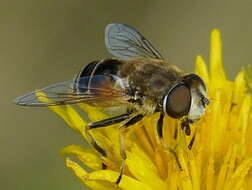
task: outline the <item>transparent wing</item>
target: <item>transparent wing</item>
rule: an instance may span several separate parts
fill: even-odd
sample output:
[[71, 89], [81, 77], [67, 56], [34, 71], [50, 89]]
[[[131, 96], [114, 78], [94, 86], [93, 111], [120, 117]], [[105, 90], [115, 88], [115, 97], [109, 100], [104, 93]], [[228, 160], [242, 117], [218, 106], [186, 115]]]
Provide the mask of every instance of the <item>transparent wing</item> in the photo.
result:
[[110, 24], [106, 26], [105, 33], [105, 43], [106, 47], [111, 54], [117, 57], [121, 58], [126, 59], [134, 57], [142, 57], [158, 59], [164, 60], [161, 54], [152, 46], [150, 42], [135, 29], [130, 26], [124, 24], [114, 23], [115, 24]]
[[68, 81], [60, 83], [55, 84], [33, 92], [29, 93], [17, 98], [15, 101], [16, 104], [23, 106], [29, 106], [40, 107], [71, 104], [81, 103], [85, 103], [89, 104], [103, 107], [116, 106], [127, 102], [130, 97], [127, 93], [127, 84], [121, 79], [116, 76], [112, 75], [96, 75], [91, 77], [83, 77], [78, 79], [74, 81]]

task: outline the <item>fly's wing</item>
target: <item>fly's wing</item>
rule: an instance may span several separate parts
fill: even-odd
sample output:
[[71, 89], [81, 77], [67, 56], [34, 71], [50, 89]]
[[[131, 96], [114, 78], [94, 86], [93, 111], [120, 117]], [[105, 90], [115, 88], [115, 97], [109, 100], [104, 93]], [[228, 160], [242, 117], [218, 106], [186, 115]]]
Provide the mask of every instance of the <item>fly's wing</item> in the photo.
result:
[[111, 54], [119, 58], [127, 59], [135, 57], [143, 57], [157, 59], [163, 60], [163, 58], [161, 54], [152, 46], [150, 42], [135, 29], [130, 26], [124, 24], [114, 23], [115, 24], [110, 24], [106, 26], [105, 33], [105, 43], [106, 47]]
[[70, 104], [85, 103], [98, 106], [104, 107], [115, 106], [125, 104], [130, 97], [127, 93], [127, 85], [125, 81], [114, 75], [95, 75], [91, 77], [83, 77], [78, 79], [74, 81], [68, 81], [60, 83], [55, 84], [44, 88], [24, 95], [16, 99], [15, 103], [22, 106], [28, 106], [41, 107]]

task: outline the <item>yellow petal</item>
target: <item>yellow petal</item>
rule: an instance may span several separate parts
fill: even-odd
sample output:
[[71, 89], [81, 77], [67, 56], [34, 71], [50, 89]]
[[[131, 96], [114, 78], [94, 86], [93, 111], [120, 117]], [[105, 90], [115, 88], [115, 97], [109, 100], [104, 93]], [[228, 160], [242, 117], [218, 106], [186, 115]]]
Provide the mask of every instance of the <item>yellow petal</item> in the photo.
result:
[[[118, 177], [119, 173], [114, 171], [108, 170], [100, 170], [88, 174], [86, 177], [87, 180], [98, 181], [105, 181], [109, 182], [115, 186], [117, 186], [114, 184]], [[154, 190], [147, 185], [141, 182], [130, 177], [124, 175], [122, 178], [122, 179], [119, 184], [119, 187], [124, 190]]]
[[[49, 109], [56, 113], [58, 115], [62, 118], [63, 118], [66, 123], [72, 128], [78, 131], [84, 131], [86, 123], [85, 122], [81, 117], [75, 110], [72, 106], [68, 105], [63, 105], [65, 106], [49, 106]], [[36, 94], [40, 101], [43, 102], [51, 102], [51, 100], [46, 97], [46, 95], [42, 92], [37, 92]]]
[[252, 91], [252, 64], [251, 64], [247, 65], [247, 66], [243, 68], [243, 72], [245, 73], [246, 83], [247, 81], [248, 86], [250, 89], [250, 94]]
[[146, 134], [146, 131], [144, 127], [143, 126], [141, 127], [142, 126], [138, 127], [135, 129], [136, 137], [137, 135], [136, 141], [139, 142], [139, 145], [142, 146], [145, 151], [150, 155], [154, 154], [153, 153], [153, 144], [152, 146], [151, 141]]
[[207, 165], [207, 169], [205, 175], [206, 173], [206, 180], [205, 182], [206, 190], [212, 190], [214, 185], [214, 172], [215, 174], [214, 165], [214, 159], [210, 157], [208, 162]]
[[158, 173], [157, 169], [153, 163], [145, 153], [138, 147], [134, 144], [132, 146], [130, 151], [127, 151], [127, 158], [126, 163], [129, 169], [133, 176], [143, 183], [148, 185], [154, 189], [166, 189], [166, 185], [165, 184], [158, 175]]
[[237, 168], [232, 177], [230, 181], [229, 188], [232, 189], [236, 190], [237, 189], [241, 189], [242, 186], [244, 182], [244, 179], [247, 174], [249, 170], [252, 166], [252, 158], [250, 154], [250, 157], [244, 160]]
[[91, 189], [98, 190], [118, 190], [120, 189], [112, 184], [111, 184], [97, 180], [89, 180], [87, 179], [88, 173], [77, 163], [73, 161], [72, 161], [68, 158], [67, 157], [66, 162], [67, 167], [71, 168], [77, 177], [86, 185]]
[[167, 168], [168, 170], [167, 166], [169, 162], [167, 158], [166, 160], [166, 156], [165, 153], [163, 149], [165, 148], [161, 146], [160, 147], [156, 147], [155, 150], [154, 155], [155, 156], [151, 155], [150, 156], [155, 158], [151, 158], [153, 159], [158, 171], [158, 173], [161, 179], [163, 179], [167, 178]]
[[198, 166], [196, 162], [195, 157], [193, 154], [190, 154], [189, 161], [190, 173], [192, 184], [193, 190], [200, 190], [200, 179], [199, 172], [197, 166]]
[[87, 166], [92, 169], [95, 170], [101, 169], [102, 167], [102, 162], [100, 158], [96, 155], [92, 149], [83, 149], [82, 147], [75, 145], [70, 145], [66, 147], [65, 147], [61, 150], [61, 154], [66, 155], [74, 155]]
[[107, 116], [98, 109], [96, 107], [88, 105], [89, 104], [80, 103], [82, 104], [78, 104], [78, 105], [82, 110], [88, 114], [88, 117], [91, 121], [95, 122], [93, 121], [99, 121], [107, 118], [109, 116]]
[[142, 122], [144, 126], [144, 129], [146, 133], [145, 135], [149, 137], [148, 138], [150, 142], [151, 145], [155, 147], [157, 146], [158, 138], [156, 134], [156, 127], [155, 127], [158, 120], [158, 116], [159, 114], [155, 113], [157, 114], [154, 114], [147, 116], [143, 118]]
[[187, 164], [187, 160], [184, 156], [183, 151], [180, 149], [179, 148], [177, 155], [178, 153], [178, 159], [180, 163], [182, 170], [180, 173], [179, 178], [180, 176], [180, 180], [179, 180], [181, 183], [183, 190], [192, 190], [193, 188], [191, 178], [189, 172], [189, 170]]
[[239, 72], [235, 79], [234, 86], [233, 99], [233, 103], [236, 104], [240, 103], [242, 100], [245, 93], [247, 89], [246, 88], [246, 83], [245, 79], [244, 72]]
[[167, 188], [165, 189], [170, 190], [178, 190], [178, 184], [180, 184], [180, 179], [178, 177], [178, 172], [173, 170], [172, 171], [170, 167], [168, 172], [169, 176], [166, 181], [167, 185]]
[[53, 111], [57, 114], [62, 118], [63, 118], [68, 125], [72, 128], [79, 131], [84, 131], [86, 123], [85, 122], [81, 117], [75, 110], [72, 106], [68, 105], [64, 106], [52, 106], [48, 108]]
[[246, 145], [245, 147], [246, 139], [247, 127], [249, 127], [248, 124], [249, 118], [249, 114], [251, 111], [251, 97], [250, 95], [246, 95], [243, 100], [239, 115], [237, 123], [238, 131], [239, 129], [240, 137], [239, 142], [241, 143], [239, 145], [240, 149], [240, 153], [239, 151], [240, 156], [245, 156], [246, 154]]
[[[108, 118], [108, 116], [102, 112], [102, 111], [97, 108], [93, 106], [91, 106], [87, 104], [81, 103], [82, 104], [78, 104], [78, 105], [83, 111], [87, 113], [88, 117], [92, 122], [99, 121], [103, 120]], [[107, 126], [102, 128], [96, 129], [98, 130], [104, 135], [105, 135], [113, 142], [118, 142], [118, 128], [117, 128], [113, 126]], [[93, 131], [96, 130], [95, 128]]]
[[224, 160], [224, 161], [221, 165], [221, 169], [220, 169], [217, 181], [217, 185], [216, 190], [222, 190], [224, 185], [227, 171], [229, 166], [228, 163], [229, 165], [229, 159], [230, 161], [232, 151], [231, 148], [230, 148], [228, 152], [227, 152], [225, 157]]
[[222, 45], [221, 41], [220, 32], [218, 29], [214, 29], [211, 34], [211, 38], [210, 55], [210, 69], [211, 79], [213, 83], [213, 84], [218, 85], [214, 87], [216, 88], [219, 88], [225, 80], [226, 79], [222, 63]]
[[206, 64], [202, 56], [197, 56], [196, 59], [195, 66], [196, 70], [195, 73], [199, 75], [203, 80], [206, 84], [206, 85], [209, 84], [209, 80], [208, 71]]

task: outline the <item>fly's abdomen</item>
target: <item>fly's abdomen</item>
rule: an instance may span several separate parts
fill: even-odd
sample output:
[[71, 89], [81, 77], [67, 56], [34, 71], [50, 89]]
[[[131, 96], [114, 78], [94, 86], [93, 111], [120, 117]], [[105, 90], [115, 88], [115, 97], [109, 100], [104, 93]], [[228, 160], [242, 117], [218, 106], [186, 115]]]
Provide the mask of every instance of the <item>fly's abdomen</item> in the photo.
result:
[[119, 67], [122, 63], [120, 61], [113, 59], [107, 59], [105, 60], [97, 61], [93, 61], [83, 68], [79, 75], [79, 77], [83, 77], [93, 75], [106, 75], [111, 74], [116, 75], [116, 74], [118, 71]]
[[[88, 80], [79, 80], [85, 77], [90, 77], [90, 80], [92, 80], [92, 76], [97, 75], [116, 75], [119, 69], [119, 67], [122, 63], [120, 61], [113, 59], [105, 59], [107, 60], [94, 61], [85, 66], [79, 73], [77, 77], [75, 79], [76, 86], [89, 86], [87, 85], [91, 82]], [[82, 83], [85, 82], [85, 84]]]

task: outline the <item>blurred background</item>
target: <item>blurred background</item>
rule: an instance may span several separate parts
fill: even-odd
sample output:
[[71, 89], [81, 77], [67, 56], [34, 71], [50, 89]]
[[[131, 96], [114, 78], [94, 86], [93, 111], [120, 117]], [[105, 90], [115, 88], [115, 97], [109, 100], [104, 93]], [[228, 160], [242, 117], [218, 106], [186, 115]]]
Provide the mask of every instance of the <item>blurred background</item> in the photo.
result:
[[228, 75], [232, 80], [243, 65], [250, 64], [252, 59], [252, 26], [251, 22], [252, 14], [252, 0], [240, 0], [182, 1], [151, 1], [145, 0], [131, 1], [57, 0], [47, 0], [39, 1], [29, 0], [21, 1], [17, 0], [9, 1], [1, 0], [0, 13], [0, 84], [2, 89], [0, 95], [1, 100], [0, 129], [0, 179], [1, 189], [8, 190], [27, 190], [31, 189], [42, 190], [69, 189], [80, 190], [85, 188], [77, 179], [70, 170], [65, 167], [64, 160], [59, 154], [59, 150], [66, 145], [73, 144], [83, 144], [81, 137], [73, 131], [59, 118], [47, 109], [31, 108], [24, 108], [13, 105], [12, 100], [16, 97], [30, 91], [58, 82], [71, 79], [81, 67], [93, 60], [110, 57], [104, 46], [104, 27], [110, 22], [122, 22], [133, 26], [143, 33], [162, 54], [167, 60], [189, 72], [193, 72], [195, 56], [201, 53], [208, 62], [209, 39], [211, 29], [218, 28], [222, 31], [224, 65]]

